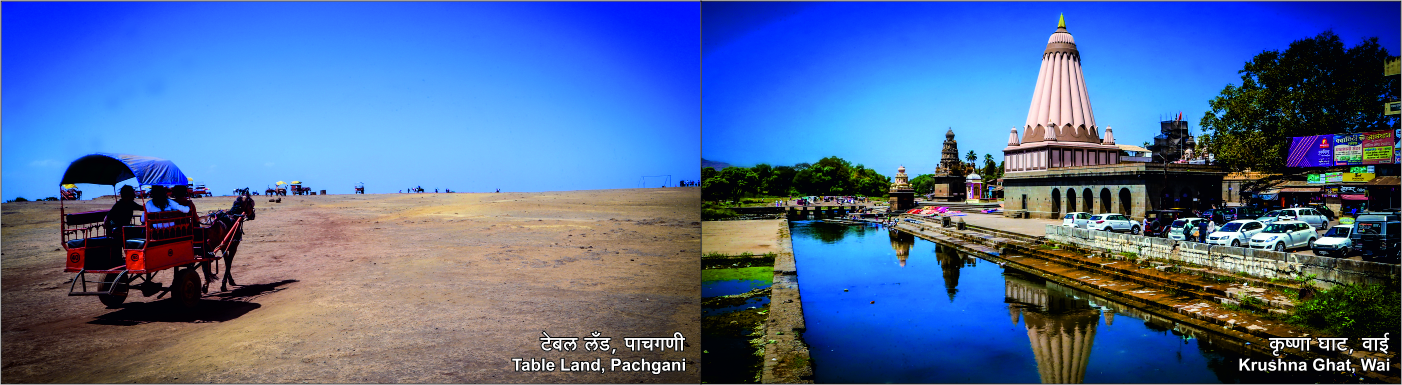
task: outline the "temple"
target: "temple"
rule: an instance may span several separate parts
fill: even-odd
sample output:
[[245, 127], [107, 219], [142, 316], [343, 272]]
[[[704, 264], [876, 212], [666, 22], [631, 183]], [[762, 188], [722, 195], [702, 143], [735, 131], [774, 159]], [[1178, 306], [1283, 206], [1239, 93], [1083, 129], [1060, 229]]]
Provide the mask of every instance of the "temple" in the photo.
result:
[[1016, 127], [1011, 130], [1007, 146], [1004, 150], [1005, 173], [1010, 174], [1059, 167], [1117, 164], [1120, 150], [1115, 144], [1111, 129], [1107, 126], [1103, 140], [1095, 120], [1080, 62], [1080, 54], [1072, 36], [1066, 29], [1063, 15], [1056, 30], [1049, 38], [1042, 56], [1041, 67], [1020, 140]]
[[904, 166], [900, 166], [889, 191], [889, 202], [888, 211], [893, 212], [902, 212], [916, 207], [914, 200], [914, 190], [910, 184]]
[[1005, 215], [1012, 217], [1058, 218], [1070, 212], [1123, 213], [1136, 220], [1143, 219], [1149, 211], [1161, 209], [1200, 209], [1219, 204], [1223, 172], [1220, 168], [1206, 165], [1147, 163], [1145, 158], [1122, 158], [1111, 128], [1107, 126], [1102, 134], [1094, 115], [1077, 45], [1065, 25], [1064, 16], [1049, 38], [1042, 54], [1040, 70], [1021, 134], [1016, 127], [1011, 129], [1004, 152], [1003, 188]]
[[967, 173], [964, 164], [958, 158], [958, 150], [954, 132], [951, 127], [947, 132], [942, 151], [941, 160], [934, 173], [934, 189], [929, 198], [936, 202], [962, 202], [966, 200], [964, 177]]

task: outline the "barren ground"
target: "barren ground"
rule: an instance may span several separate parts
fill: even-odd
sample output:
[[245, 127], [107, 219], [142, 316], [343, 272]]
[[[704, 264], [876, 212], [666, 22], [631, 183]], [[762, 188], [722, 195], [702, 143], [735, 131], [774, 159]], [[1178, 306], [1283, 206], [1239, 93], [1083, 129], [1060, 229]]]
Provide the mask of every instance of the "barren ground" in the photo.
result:
[[715, 253], [727, 255], [741, 255], [745, 254], [760, 255], [767, 253], [776, 253], [780, 251], [775, 238], [780, 230], [787, 230], [787, 221], [783, 219], [776, 220], [743, 220], [721, 221], [706, 221], [702, 223], [704, 240], [703, 245], [703, 253], [708, 254]]
[[[4, 382], [279, 383], [300, 382], [327, 383], [700, 382], [700, 200], [698, 187], [534, 193], [340, 195], [284, 198], [280, 204], [258, 196], [258, 220], [250, 222], [232, 272], [242, 286], [219, 293], [217, 282], [195, 310], [177, 309], [167, 298], [143, 297], [135, 289], [121, 309], [107, 309], [93, 297], [67, 297], [70, 274], [62, 272], [58, 202], [5, 203], [3, 208], [0, 273]], [[606, 373], [514, 373], [511, 358], [586, 360], [601, 358]], [[541, 331], [557, 337], [586, 337], [595, 330], [612, 339], [616, 354], [585, 351], [583, 339], [574, 352], [541, 351]], [[687, 361], [686, 372], [661, 374], [609, 371], [610, 358]], [[623, 337], [669, 337], [680, 331], [688, 340], [684, 351], [634, 352], [625, 347]], [[200, 211], [229, 208], [232, 196], [196, 199]], [[70, 211], [107, 209], [111, 200], [69, 202]], [[157, 281], [170, 284], [170, 271], [164, 271]]]

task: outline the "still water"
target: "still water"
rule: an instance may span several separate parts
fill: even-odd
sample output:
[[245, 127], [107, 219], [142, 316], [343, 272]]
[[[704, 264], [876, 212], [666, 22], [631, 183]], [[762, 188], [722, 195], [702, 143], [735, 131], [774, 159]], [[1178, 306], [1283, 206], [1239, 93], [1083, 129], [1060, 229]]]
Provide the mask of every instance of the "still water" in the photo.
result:
[[1117, 383], [1317, 382], [1294, 373], [1288, 377], [1238, 372], [1239, 349], [1213, 335], [1010, 268], [901, 232], [877, 227], [828, 224], [818, 221], [793, 221], [791, 231], [807, 330], [804, 336], [811, 349], [817, 383]]

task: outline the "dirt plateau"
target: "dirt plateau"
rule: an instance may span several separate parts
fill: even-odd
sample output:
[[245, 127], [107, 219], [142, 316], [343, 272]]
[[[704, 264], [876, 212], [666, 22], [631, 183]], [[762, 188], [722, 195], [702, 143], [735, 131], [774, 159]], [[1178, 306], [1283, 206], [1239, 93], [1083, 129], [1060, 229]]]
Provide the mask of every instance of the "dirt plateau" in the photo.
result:
[[[279, 204], [257, 196], [257, 220], [249, 222], [232, 272], [240, 286], [221, 293], [216, 282], [196, 309], [179, 309], [170, 300], [133, 294], [121, 308], [107, 309], [95, 297], [67, 297], [71, 274], [62, 272], [58, 202], [3, 203], [0, 292], [3, 309], [3, 378], [5, 382], [74, 383], [113, 382], [162, 383], [335, 383], [700, 382], [700, 195], [698, 187], [529, 193], [340, 195], [283, 197]], [[581, 361], [601, 358], [605, 372], [516, 372], [511, 358]], [[609, 371], [610, 359], [688, 361], [685, 372], [664, 373]], [[624, 337], [670, 337], [679, 331], [687, 338], [684, 351], [632, 351], [624, 346]], [[541, 351], [542, 330], [555, 337], [581, 337], [577, 351]], [[611, 338], [615, 353], [586, 351], [583, 338], [594, 331]], [[233, 197], [196, 198], [200, 212], [229, 208]], [[67, 202], [69, 212], [110, 208], [112, 200]], [[169, 285], [171, 271], [163, 271], [157, 280]]]

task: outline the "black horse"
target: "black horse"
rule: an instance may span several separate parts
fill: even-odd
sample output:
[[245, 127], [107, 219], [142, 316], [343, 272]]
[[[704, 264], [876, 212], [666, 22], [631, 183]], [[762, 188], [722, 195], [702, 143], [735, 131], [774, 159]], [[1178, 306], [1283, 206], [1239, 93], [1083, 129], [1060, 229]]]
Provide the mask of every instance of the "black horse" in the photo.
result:
[[[210, 219], [210, 226], [207, 234], [206, 249], [208, 253], [222, 252], [222, 259], [224, 263], [224, 272], [221, 282], [221, 291], [227, 291], [229, 285], [238, 286], [232, 276], [232, 261], [236, 255], [243, 235], [243, 222], [255, 219], [254, 201], [247, 193], [237, 198], [230, 210], [219, 210], [209, 215]], [[204, 291], [208, 292], [208, 285], [218, 276], [210, 270], [212, 264], [207, 262], [202, 265], [206, 278]], [[221, 245], [227, 240], [227, 245], [223, 249], [215, 250]]]

